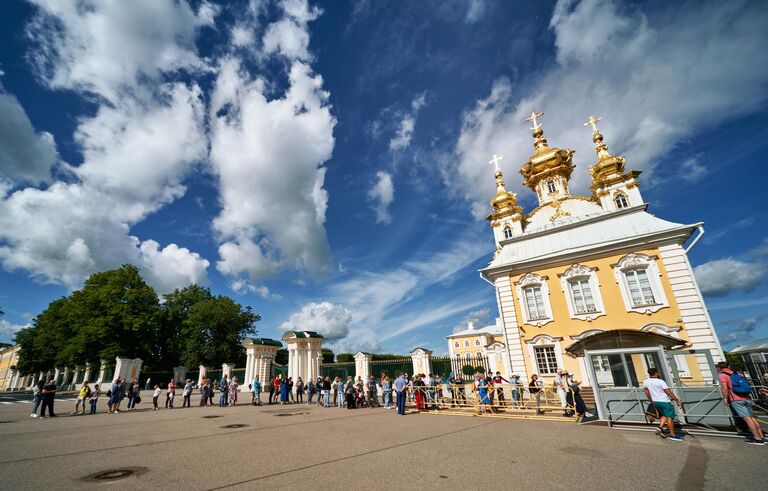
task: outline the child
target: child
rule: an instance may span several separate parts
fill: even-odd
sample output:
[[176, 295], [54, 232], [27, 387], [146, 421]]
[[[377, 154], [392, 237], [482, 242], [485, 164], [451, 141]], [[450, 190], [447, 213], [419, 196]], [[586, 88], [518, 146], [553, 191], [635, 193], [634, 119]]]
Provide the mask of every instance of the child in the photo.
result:
[[100, 386], [99, 384], [96, 384], [90, 396], [89, 402], [90, 402], [90, 414], [96, 414], [96, 409], [99, 396], [101, 395]]
[[158, 384], [154, 386], [153, 401], [153, 411], [159, 410], [158, 409], [158, 399], [161, 393], [161, 390]]

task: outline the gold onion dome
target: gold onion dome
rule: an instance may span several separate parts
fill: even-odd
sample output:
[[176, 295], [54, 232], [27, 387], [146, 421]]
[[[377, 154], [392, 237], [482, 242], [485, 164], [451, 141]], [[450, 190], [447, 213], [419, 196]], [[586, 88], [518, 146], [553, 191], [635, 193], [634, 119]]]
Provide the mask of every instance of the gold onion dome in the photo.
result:
[[530, 117], [524, 121], [533, 121], [533, 132], [535, 152], [521, 168], [520, 173], [523, 177], [526, 186], [535, 191], [537, 185], [541, 180], [557, 176], [561, 176], [568, 180], [575, 167], [572, 161], [573, 150], [549, 147], [547, 141], [544, 137], [542, 127], [536, 120], [544, 114], [532, 112]]
[[517, 206], [516, 193], [512, 192], [506, 190], [502, 172], [497, 164], [503, 157], [494, 155], [492, 160], [488, 163], [495, 165], [496, 193], [490, 201], [490, 203], [495, 213], [489, 216], [489, 219], [493, 219], [511, 215], [522, 212], [522, 207]]
[[595, 151], [598, 157], [598, 161], [588, 168], [590, 174], [593, 180], [592, 188], [594, 189], [639, 176], [640, 172], [636, 171], [631, 171], [626, 174], [624, 173], [625, 163], [625, 158], [620, 156], [614, 156], [609, 153], [603, 137], [595, 124], [602, 119], [591, 115], [584, 126], [591, 126], [593, 131], [592, 138], [596, 146]]

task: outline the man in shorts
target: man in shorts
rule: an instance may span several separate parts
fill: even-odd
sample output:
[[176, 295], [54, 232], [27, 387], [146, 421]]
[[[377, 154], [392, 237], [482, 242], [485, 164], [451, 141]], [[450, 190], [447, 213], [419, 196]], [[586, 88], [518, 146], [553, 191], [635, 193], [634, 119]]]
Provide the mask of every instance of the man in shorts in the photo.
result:
[[660, 415], [660, 424], [657, 430], [662, 437], [667, 436], [663, 428], [666, 424], [669, 439], [673, 441], [680, 442], [684, 440], [676, 434], [674, 425], [675, 411], [672, 401], [676, 402], [678, 407], [682, 407], [681, 402], [668, 386], [666, 382], [661, 378], [658, 369], [651, 367], [648, 371], [649, 378], [644, 381], [643, 386], [646, 397], [652, 402], [657, 409]]
[[727, 362], [721, 362], [717, 365], [719, 372], [719, 380], [725, 406], [730, 407], [737, 416], [743, 419], [749, 428], [752, 434], [752, 439], [747, 439], [746, 443], [754, 445], [762, 446], [766, 445], [763, 432], [760, 424], [754, 416], [753, 405], [751, 398], [751, 390], [742, 392], [735, 389], [732, 377], [735, 375], [743, 379], [742, 375], [737, 374], [732, 370]]

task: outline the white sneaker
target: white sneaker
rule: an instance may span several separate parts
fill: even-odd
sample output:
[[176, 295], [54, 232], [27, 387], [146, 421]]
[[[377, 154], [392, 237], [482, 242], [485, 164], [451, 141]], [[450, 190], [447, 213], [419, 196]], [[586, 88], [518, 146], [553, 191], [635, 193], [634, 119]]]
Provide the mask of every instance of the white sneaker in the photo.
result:
[[30, 416], [30, 417], [35, 418], [39, 417], [38, 416], [36, 413], [32, 413]]

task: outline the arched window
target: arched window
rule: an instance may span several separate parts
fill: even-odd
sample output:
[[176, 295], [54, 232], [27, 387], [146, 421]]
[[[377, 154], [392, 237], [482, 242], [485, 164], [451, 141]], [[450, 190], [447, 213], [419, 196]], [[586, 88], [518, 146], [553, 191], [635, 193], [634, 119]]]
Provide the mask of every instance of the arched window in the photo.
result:
[[504, 227], [504, 238], [506, 239], [510, 239], [512, 236], [512, 232], [511, 227], [507, 225], [507, 226]]
[[553, 320], [551, 311], [548, 305], [549, 299], [548, 300], [549, 290], [547, 284], [547, 278], [533, 273], [527, 273], [521, 277], [519, 281], [515, 283], [517, 291], [518, 299], [522, 307], [524, 322], [540, 326], [548, 322]]
[[617, 208], [618, 209], [628, 208], [629, 204], [628, 199], [626, 195], [622, 192], [617, 192], [614, 197], [614, 201]]
[[659, 280], [660, 273], [653, 257], [638, 253], [630, 253], [620, 259], [614, 267], [614, 272], [628, 310], [643, 313], [655, 312], [664, 307], [668, 306], [664, 290]]
[[454, 347], [457, 348], [461, 347], [460, 346], [459, 342], [458, 341], [454, 343]]
[[480, 346], [481, 344], [479, 339], [477, 340], [475, 340], [475, 344], [476, 346]]
[[556, 188], [555, 184], [553, 180], [548, 180], [547, 183], [547, 187], [548, 193], [555, 193], [556, 189]]
[[467, 339], [464, 344], [465, 347], [469, 347], [470, 345], [469, 341]]

